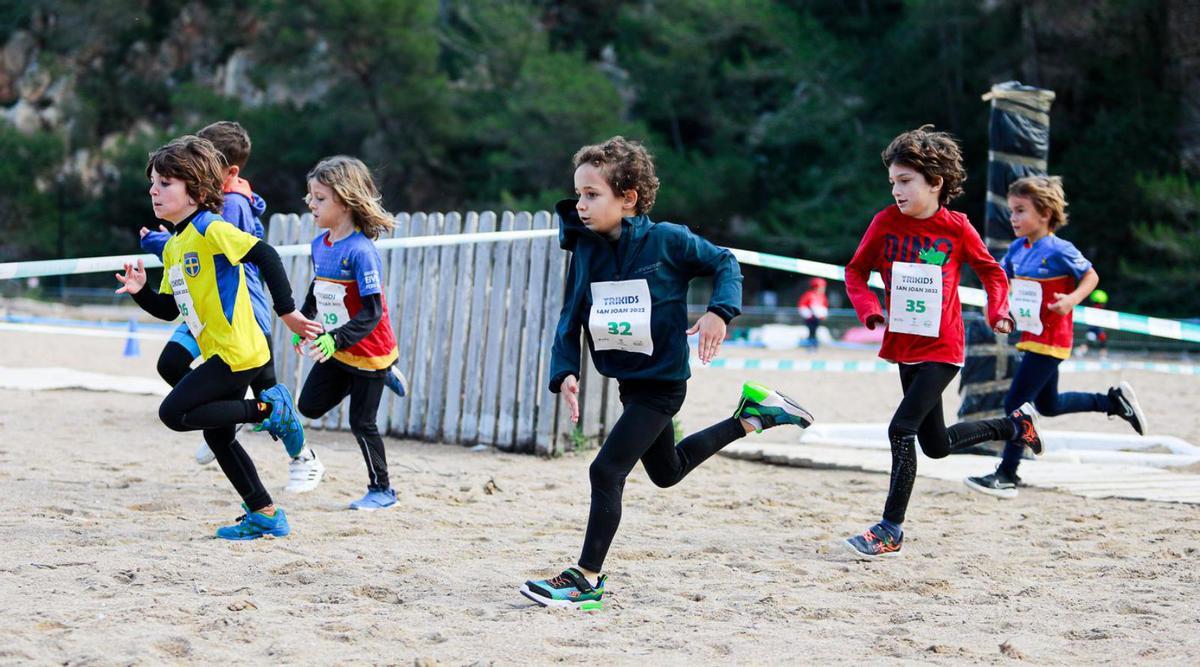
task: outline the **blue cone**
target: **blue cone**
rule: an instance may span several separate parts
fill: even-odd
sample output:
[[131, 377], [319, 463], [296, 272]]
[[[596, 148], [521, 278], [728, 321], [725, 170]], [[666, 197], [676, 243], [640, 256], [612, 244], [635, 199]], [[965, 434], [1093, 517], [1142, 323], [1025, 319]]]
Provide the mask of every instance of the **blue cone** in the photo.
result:
[[134, 335], [137, 331], [137, 325], [135, 320], [131, 318], [128, 325], [128, 331], [130, 335], [127, 338], [123, 355], [125, 357], [136, 357], [140, 356], [140, 346], [138, 338]]

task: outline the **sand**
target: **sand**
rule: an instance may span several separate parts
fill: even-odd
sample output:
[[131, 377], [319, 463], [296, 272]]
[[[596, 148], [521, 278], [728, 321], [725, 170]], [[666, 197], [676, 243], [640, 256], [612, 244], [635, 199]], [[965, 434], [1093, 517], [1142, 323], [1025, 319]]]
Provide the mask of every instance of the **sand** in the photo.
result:
[[[210, 538], [213, 529], [239, 515], [236, 496], [216, 466], [198, 467], [191, 457], [199, 435], [171, 433], [158, 422], [156, 397], [96, 392], [0, 390], [0, 664], [312, 663], [457, 664], [785, 664], [898, 659], [912, 663], [1195, 664], [1200, 658], [1200, 506], [1088, 499], [1028, 488], [1010, 502], [971, 494], [958, 484], [917, 479], [902, 558], [866, 563], [850, 560], [837, 542], [878, 519], [888, 479], [879, 474], [777, 467], [716, 457], [675, 488], [659, 490], [636, 468], [626, 488], [624, 519], [607, 564], [610, 582], [605, 611], [591, 615], [537, 608], [516, 593], [522, 580], [554, 574], [577, 556], [587, 509], [589, 452], [548, 459], [388, 438], [388, 455], [400, 506], [384, 513], [352, 513], [342, 508], [365, 489], [365, 468], [349, 433], [313, 431], [310, 438], [328, 466], [327, 480], [312, 494], [285, 495], [286, 459], [280, 446], [261, 434], [242, 438], [295, 530], [287, 539], [232, 544]], [[786, 389], [825, 421], [886, 421], [900, 393], [894, 375], [755, 373], [753, 377]], [[0, 367], [55, 366], [152, 378], [158, 344], [143, 342], [143, 357], [124, 360], [121, 340], [0, 333]], [[1090, 373], [1063, 376], [1064, 389], [1102, 388], [1123, 377], [1137, 385], [1156, 430], [1200, 443], [1196, 379], [1141, 373]], [[681, 421], [689, 432], [730, 411], [743, 371], [703, 370], [694, 377]], [[1112, 431], [1129, 428], [1095, 415], [1053, 420], [1054, 428]], [[871, 358], [867, 353], [822, 351], [823, 358]], [[795, 435], [777, 429], [755, 437], [787, 440]], [[730, 349], [728, 355], [765, 356], [763, 351]]]

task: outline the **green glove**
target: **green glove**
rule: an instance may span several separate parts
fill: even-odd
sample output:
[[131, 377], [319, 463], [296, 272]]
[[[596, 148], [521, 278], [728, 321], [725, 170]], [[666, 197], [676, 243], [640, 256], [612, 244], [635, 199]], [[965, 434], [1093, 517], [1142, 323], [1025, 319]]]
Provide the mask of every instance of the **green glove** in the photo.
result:
[[299, 334], [293, 333], [292, 338], [292, 346], [294, 347], [299, 346], [303, 339]]
[[317, 347], [323, 354], [325, 358], [331, 358], [336, 351], [336, 346], [333, 338], [330, 333], [324, 333], [313, 341], [313, 345]]

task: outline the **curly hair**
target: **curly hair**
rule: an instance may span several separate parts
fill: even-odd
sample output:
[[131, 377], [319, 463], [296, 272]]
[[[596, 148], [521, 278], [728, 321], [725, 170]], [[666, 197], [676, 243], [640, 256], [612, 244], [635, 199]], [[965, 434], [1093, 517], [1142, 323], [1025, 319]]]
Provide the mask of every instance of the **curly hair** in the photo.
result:
[[615, 194], [619, 196], [630, 189], [637, 193], [636, 214], [641, 215], [650, 211], [655, 202], [660, 183], [656, 175], [652, 156], [640, 142], [626, 139], [621, 136], [615, 136], [600, 144], [581, 147], [573, 157], [573, 164], [576, 169], [585, 164], [590, 164], [599, 170]]
[[194, 135], [185, 135], [174, 139], [150, 154], [146, 167], [146, 178], [150, 178], [153, 171], [163, 176], [184, 181], [188, 196], [195, 201], [198, 207], [218, 214], [222, 212], [224, 172], [226, 165], [225, 159], [210, 141]]
[[251, 152], [251, 141], [247, 131], [237, 121], [218, 121], [207, 126], [200, 130], [197, 135], [212, 142], [217, 149], [225, 158], [228, 166], [235, 166], [240, 169], [244, 169]]
[[1050, 213], [1049, 230], [1054, 231], [1068, 225], [1067, 203], [1061, 177], [1055, 176], [1030, 176], [1018, 179], [1010, 185], [1006, 195], [1010, 197], [1024, 197], [1029, 199], [1040, 214], [1044, 215]]
[[967, 179], [960, 144], [950, 133], [933, 131], [933, 125], [927, 124], [916, 129], [905, 132], [894, 138], [880, 155], [886, 168], [896, 164], [906, 166], [920, 173], [932, 186], [940, 180], [939, 204], [944, 205], [963, 193], [962, 185]]
[[392, 230], [395, 223], [393, 218], [382, 206], [382, 197], [372, 178], [370, 171], [366, 165], [358, 159], [350, 156], [336, 155], [321, 160], [307, 175], [307, 180], [314, 180], [330, 188], [351, 212], [355, 226], [366, 236], [371, 239], [377, 238], [381, 232]]

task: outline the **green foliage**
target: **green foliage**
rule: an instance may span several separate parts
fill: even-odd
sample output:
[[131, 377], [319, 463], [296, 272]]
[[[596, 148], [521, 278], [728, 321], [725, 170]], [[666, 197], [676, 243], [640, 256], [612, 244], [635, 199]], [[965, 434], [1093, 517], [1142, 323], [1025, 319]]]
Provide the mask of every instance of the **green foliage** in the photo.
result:
[[1102, 277], [1102, 284], [1113, 298], [1110, 308], [1156, 313], [1168, 316], [1195, 317], [1200, 311], [1200, 299], [1194, 287], [1200, 283], [1200, 181], [1185, 174], [1160, 176], [1137, 175], [1135, 184], [1148, 203], [1132, 226], [1133, 245], [1121, 256], [1119, 263], [1121, 280], [1117, 288], [1109, 288]]
[[[254, 148], [245, 173], [273, 212], [301, 211], [305, 174], [322, 156], [356, 154], [373, 167], [389, 210], [547, 208], [571, 190], [570, 158], [578, 147], [619, 133], [645, 141], [655, 155], [662, 186], [653, 217], [681, 222], [719, 242], [838, 263], [847, 261], [871, 216], [891, 201], [879, 153], [894, 133], [930, 122], [962, 138], [970, 175], [964, 196], [952, 205], [981, 223], [985, 191], [988, 106], [978, 98], [993, 82], [1016, 79], [1054, 89], [1051, 170], [1064, 176], [1073, 223], [1063, 232], [1095, 262], [1105, 288], [1124, 309], [1191, 316], [1200, 311], [1186, 286], [1195, 283], [1197, 173], [1183, 173], [1177, 148], [1182, 93], [1170, 74], [1179, 58], [1167, 36], [1176, 5], [1148, 0], [1091, 0], [1087, 3], [951, 0], [638, 0], [216, 0], [212, 2], [121, 0], [0, 0], [0, 40], [27, 29], [38, 46], [37, 67], [57, 81], [71, 80], [61, 129], [22, 136], [0, 122], [0, 225], [7, 231], [0, 252], [9, 258], [58, 254], [60, 223], [67, 255], [108, 254], [132, 249], [138, 226], [155, 226], [146, 201], [144, 163], [147, 152], [169, 138], [221, 119], [236, 119], [249, 129]], [[749, 295], [763, 279], [786, 291], [795, 277], [747, 270]], [[229, 77], [232, 57], [244, 75]], [[87, 164], [83, 176], [63, 165]]]

